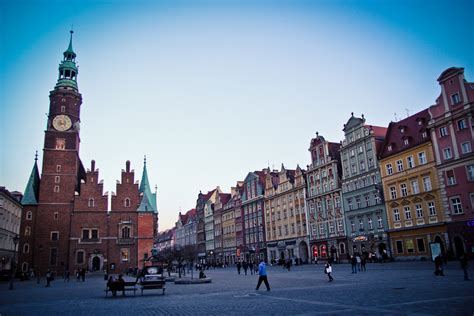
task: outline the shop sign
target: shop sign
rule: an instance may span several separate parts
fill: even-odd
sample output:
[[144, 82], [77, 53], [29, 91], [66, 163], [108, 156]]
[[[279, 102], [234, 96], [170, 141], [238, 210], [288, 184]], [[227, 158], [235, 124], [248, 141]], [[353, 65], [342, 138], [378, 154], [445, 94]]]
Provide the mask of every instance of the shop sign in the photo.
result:
[[353, 242], [366, 241], [367, 241], [367, 237], [365, 236], [356, 236], [358, 237], [353, 238]]

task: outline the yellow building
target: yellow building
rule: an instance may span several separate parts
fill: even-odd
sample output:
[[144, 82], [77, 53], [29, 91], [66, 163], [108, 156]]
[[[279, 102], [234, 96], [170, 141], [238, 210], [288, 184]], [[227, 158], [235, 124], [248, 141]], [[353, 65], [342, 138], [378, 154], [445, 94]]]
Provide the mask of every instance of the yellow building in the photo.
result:
[[304, 263], [308, 262], [308, 241], [306, 223], [305, 194], [305, 184], [303, 172], [298, 165], [296, 170], [288, 170], [282, 165], [280, 172], [269, 172], [266, 174], [265, 193], [265, 200], [264, 204], [265, 210], [266, 235], [267, 249], [267, 255], [270, 262], [277, 262], [280, 260], [297, 259]]
[[430, 134], [427, 127], [430, 116], [427, 109], [398, 122], [390, 123], [380, 157], [380, 164], [389, 229], [388, 230], [393, 256], [399, 259], [431, 258], [432, 254], [438, 254], [438, 249], [444, 251], [448, 238], [444, 212], [442, 207], [440, 190]]

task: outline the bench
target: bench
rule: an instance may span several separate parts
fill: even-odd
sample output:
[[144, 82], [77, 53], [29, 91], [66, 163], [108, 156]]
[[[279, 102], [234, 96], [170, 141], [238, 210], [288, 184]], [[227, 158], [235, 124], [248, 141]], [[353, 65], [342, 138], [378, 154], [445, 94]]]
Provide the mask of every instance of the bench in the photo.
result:
[[[134, 296], [136, 296], [136, 292], [137, 288], [136, 286], [136, 282], [113, 282], [111, 285], [111, 286], [106, 285], [105, 294], [106, 292], [106, 298], [107, 296], [109, 291], [114, 292], [118, 292], [122, 291], [123, 295], [125, 295], [125, 292], [128, 291], [132, 291], [134, 292]], [[122, 287], [123, 285], [123, 289]]]
[[140, 283], [141, 289], [141, 295], [143, 295], [143, 291], [145, 290], [152, 289], [162, 289], [162, 294], [164, 295], [166, 287], [166, 280], [164, 279], [160, 280], [154, 280], [146, 281], [142, 280]]

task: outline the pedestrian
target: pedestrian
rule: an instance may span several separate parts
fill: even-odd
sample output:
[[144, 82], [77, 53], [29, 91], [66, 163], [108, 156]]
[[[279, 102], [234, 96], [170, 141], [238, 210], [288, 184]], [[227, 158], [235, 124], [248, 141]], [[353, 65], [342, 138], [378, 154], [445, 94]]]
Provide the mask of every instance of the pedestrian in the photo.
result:
[[46, 274], [46, 279], [47, 283], [45, 287], [50, 287], [50, 284], [52, 280], [53, 279], [52, 274], [50, 270], [48, 270]]
[[356, 257], [357, 269], [359, 271], [361, 271], [361, 258], [359, 254], [360, 253], [356, 253]]
[[443, 269], [443, 264], [441, 254], [440, 254], [437, 257], [436, 256], [434, 261], [435, 265], [435, 270], [434, 274], [437, 276], [444, 276]]
[[465, 281], [469, 281], [468, 272], [468, 259], [466, 254], [462, 254], [460, 258], [460, 264], [462, 269], [464, 273], [464, 279]]
[[80, 271], [78, 268], [76, 271], [76, 281], [79, 282], [80, 280]]
[[351, 264], [352, 270], [352, 274], [356, 274], [357, 272], [357, 260], [354, 254], [353, 256], [352, 254], [351, 259]]
[[116, 296], [116, 282], [115, 278], [111, 275], [108, 279], [107, 286], [112, 293], [113, 296]]
[[318, 259], [315, 255], [314, 260], [314, 264], [317, 265], [318, 261]]
[[325, 272], [328, 276], [329, 280], [328, 282], [332, 282], [333, 281], [333, 277], [331, 275], [332, 271], [332, 267], [329, 261], [330, 260], [328, 260], [325, 266]]
[[361, 258], [361, 271], [366, 271], [366, 255], [364, 254]]
[[249, 269], [251, 273], [252, 276], [254, 273], [254, 263], [255, 262], [251, 261], [249, 263]]
[[268, 292], [269, 290], [270, 292], [270, 288], [267, 277], [266, 265], [263, 259], [261, 259], [260, 262], [258, 271], [259, 277], [256, 289], [258, 291], [262, 281], [264, 282]]
[[246, 275], [247, 275], [248, 265], [246, 261], [245, 260], [242, 264], [245, 274]]
[[80, 275], [83, 283], [84, 281], [85, 283], [85, 276], [86, 272], [85, 268], [83, 268], [80, 273]]
[[125, 279], [124, 281], [123, 277], [121, 273], [118, 278], [115, 282], [116, 287], [116, 291], [122, 290], [122, 295], [125, 296]]
[[237, 270], [239, 275], [240, 275], [241, 269], [242, 266], [240, 261], [238, 261], [237, 264]]
[[70, 274], [69, 270], [66, 270], [64, 276], [64, 280], [65, 282], [69, 282], [70, 280]]

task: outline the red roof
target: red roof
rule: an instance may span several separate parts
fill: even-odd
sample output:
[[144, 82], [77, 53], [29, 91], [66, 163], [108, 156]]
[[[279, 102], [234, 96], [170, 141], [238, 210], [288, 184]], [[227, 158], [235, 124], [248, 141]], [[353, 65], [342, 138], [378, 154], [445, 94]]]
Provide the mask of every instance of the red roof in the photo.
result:
[[388, 128], [379, 126], [368, 125], [364, 125], [365, 127], [373, 130], [374, 132], [374, 136], [379, 137], [385, 137], [385, 136], [387, 132]]
[[[384, 143], [380, 153], [380, 158], [385, 158], [421, 144], [430, 141], [430, 134], [427, 128], [428, 122], [430, 119], [430, 115], [428, 109], [425, 109], [398, 122], [391, 122], [389, 125]], [[426, 132], [425, 137], [423, 137], [423, 132]], [[406, 140], [408, 144], [405, 143]]]
[[231, 194], [229, 193], [220, 193], [219, 195], [221, 203], [222, 203], [222, 206], [226, 205], [227, 203], [231, 198]]

